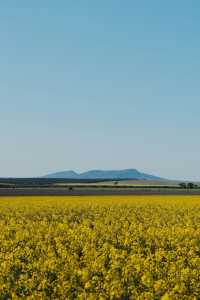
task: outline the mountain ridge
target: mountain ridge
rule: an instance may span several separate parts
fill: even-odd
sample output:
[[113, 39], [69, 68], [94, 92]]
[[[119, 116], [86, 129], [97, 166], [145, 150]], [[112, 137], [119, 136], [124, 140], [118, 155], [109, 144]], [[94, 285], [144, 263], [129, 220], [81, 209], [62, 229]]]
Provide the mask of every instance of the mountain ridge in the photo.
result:
[[118, 179], [125, 179], [146, 180], [151, 180], [151, 179], [155, 180], [159, 180], [163, 179], [163, 178], [153, 175], [141, 172], [136, 169], [132, 169], [112, 170], [105, 170], [93, 169], [95, 170], [90, 170], [85, 172], [79, 173], [76, 172], [72, 170], [63, 171], [59, 172], [51, 173], [44, 176], [42, 177], [45, 178], [51, 178], [72, 179], [109, 179], [113, 180]]

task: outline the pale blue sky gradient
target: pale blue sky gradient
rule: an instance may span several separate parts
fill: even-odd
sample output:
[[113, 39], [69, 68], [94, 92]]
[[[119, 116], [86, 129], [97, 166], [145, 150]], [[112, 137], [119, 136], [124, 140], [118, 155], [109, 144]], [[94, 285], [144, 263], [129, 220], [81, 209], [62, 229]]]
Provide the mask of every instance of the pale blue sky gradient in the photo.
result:
[[94, 168], [107, 169], [134, 168], [163, 177], [200, 180], [200, 141], [199, 137], [200, 117], [200, 1], [175, 0], [163, 1], [153, 0], [133, 1], [105, 0], [99, 1], [37, 0], [33, 1], [3, 0], [0, 4], [0, 109], [0, 176], [38, 176], [51, 172], [72, 169], [76, 171], [83, 171]]

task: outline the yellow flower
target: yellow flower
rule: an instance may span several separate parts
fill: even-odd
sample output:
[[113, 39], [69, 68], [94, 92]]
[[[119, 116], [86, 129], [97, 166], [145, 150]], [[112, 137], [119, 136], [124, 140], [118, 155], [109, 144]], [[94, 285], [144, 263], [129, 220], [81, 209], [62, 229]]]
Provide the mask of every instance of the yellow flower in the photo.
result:
[[86, 283], [84, 287], [86, 288], [84, 289], [90, 289], [92, 285], [91, 284], [89, 281], [87, 282]]

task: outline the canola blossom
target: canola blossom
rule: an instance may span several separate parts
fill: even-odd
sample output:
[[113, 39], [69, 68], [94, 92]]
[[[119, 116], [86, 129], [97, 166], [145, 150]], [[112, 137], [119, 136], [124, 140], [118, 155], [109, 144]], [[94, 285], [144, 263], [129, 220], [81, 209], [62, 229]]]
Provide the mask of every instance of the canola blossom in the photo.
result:
[[160, 299], [165, 300], [172, 299], [200, 299], [200, 196], [76, 196], [68, 197], [0, 197], [0, 299], [106, 299]]

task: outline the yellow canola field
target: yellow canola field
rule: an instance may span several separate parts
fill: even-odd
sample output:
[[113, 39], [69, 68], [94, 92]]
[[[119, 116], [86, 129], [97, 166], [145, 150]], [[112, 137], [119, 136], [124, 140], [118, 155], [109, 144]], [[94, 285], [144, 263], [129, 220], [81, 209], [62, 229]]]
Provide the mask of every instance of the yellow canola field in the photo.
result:
[[200, 196], [91, 196], [69, 197], [0, 197], [0, 299], [102, 299], [163, 299], [200, 299]]

